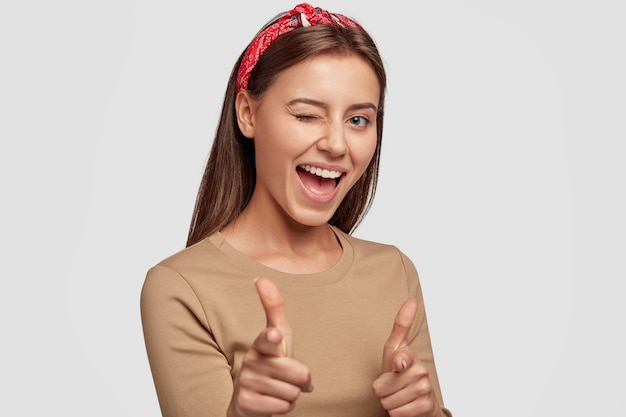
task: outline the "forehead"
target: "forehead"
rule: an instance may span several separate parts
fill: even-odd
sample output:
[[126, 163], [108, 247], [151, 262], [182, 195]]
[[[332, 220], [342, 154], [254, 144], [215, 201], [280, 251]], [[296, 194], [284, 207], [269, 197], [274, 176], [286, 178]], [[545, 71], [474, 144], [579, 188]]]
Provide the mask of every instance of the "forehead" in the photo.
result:
[[264, 95], [270, 95], [292, 99], [295, 96], [312, 96], [334, 101], [339, 100], [352, 100], [356, 102], [368, 101], [378, 105], [380, 94], [380, 82], [372, 66], [364, 59], [354, 54], [324, 54], [309, 58], [282, 71], [277, 75]]

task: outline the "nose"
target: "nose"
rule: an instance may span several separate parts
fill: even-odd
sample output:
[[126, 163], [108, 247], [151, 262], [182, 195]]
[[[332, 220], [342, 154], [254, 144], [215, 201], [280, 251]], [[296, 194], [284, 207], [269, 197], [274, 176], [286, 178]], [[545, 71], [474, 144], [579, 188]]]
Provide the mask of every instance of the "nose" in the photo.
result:
[[317, 146], [319, 150], [329, 153], [332, 157], [337, 157], [345, 155], [348, 153], [348, 146], [346, 140], [344, 127], [342, 123], [335, 123], [327, 125], [327, 130], [322, 138], [318, 142]]

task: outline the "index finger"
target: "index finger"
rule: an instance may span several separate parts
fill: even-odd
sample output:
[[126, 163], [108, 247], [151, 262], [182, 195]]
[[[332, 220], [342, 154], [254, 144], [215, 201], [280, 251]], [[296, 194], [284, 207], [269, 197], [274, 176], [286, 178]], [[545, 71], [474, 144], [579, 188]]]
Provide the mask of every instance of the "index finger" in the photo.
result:
[[416, 316], [418, 304], [416, 299], [409, 299], [403, 303], [395, 317], [393, 328], [384, 346], [382, 365], [383, 372], [388, 372], [392, 370], [392, 363], [393, 353], [399, 348], [406, 345], [409, 332]]
[[277, 329], [282, 333], [283, 339], [283, 354], [286, 356], [291, 356], [292, 350], [292, 332], [285, 313], [283, 298], [275, 284], [270, 280], [266, 278], [256, 278], [255, 283], [256, 289], [265, 312], [267, 327]]

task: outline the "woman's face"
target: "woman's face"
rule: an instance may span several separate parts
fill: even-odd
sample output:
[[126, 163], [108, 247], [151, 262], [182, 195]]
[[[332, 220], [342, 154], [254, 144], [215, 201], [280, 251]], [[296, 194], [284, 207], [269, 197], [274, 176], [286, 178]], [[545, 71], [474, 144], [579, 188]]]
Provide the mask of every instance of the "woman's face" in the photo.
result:
[[241, 131], [255, 142], [256, 186], [250, 202], [265, 215], [287, 216], [302, 225], [313, 226], [327, 223], [349, 190], [365, 171], [375, 151], [377, 139], [376, 119], [380, 89], [378, 78], [369, 64], [357, 55], [319, 55], [281, 72], [259, 100], [248, 99], [247, 113], [238, 104], [239, 120], [242, 128], [241, 115], [246, 115], [249, 122]]

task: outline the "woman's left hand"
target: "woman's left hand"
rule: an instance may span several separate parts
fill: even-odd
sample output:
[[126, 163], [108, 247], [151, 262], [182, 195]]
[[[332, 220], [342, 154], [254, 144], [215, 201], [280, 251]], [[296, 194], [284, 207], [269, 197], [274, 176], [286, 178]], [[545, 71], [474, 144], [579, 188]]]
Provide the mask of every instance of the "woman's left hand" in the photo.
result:
[[417, 357], [415, 353], [407, 344], [407, 337], [416, 315], [417, 309], [417, 302], [414, 298], [403, 303], [395, 318], [393, 329], [385, 344], [383, 354], [383, 373], [373, 383], [372, 387], [383, 408], [388, 411], [390, 417], [436, 417], [443, 416], [442, 411], [433, 391], [427, 368]]

